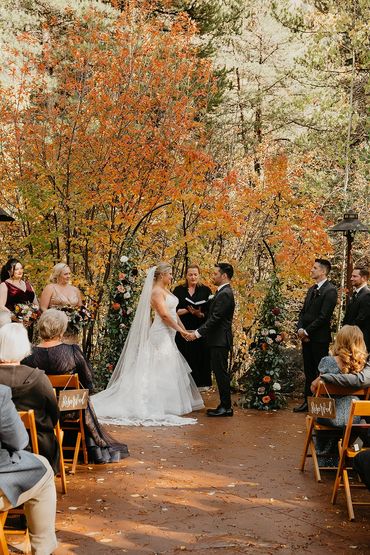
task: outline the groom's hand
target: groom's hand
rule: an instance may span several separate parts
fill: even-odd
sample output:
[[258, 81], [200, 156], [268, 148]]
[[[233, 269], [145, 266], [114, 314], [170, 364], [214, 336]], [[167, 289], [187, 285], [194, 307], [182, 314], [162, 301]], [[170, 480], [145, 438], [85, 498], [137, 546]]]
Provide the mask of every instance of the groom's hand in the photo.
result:
[[193, 341], [197, 339], [197, 337], [194, 331], [188, 333], [188, 339], [186, 340], [190, 341]]

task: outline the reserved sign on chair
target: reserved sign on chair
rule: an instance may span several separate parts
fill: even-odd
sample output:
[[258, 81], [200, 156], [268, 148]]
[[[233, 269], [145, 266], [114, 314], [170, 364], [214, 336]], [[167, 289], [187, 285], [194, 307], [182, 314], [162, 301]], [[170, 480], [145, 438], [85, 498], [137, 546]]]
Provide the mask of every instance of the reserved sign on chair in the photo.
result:
[[85, 389], [78, 389], [74, 390], [70, 389], [71, 390], [61, 390], [59, 393], [58, 405], [60, 411], [71, 411], [75, 410], [86, 409], [88, 401], [89, 395], [89, 390]]
[[321, 397], [307, 397], [308, 407], [308, 414], [314, 418], [328, 418], [332, 419], [336, 417], [336, 412], [335, 399], [331, 398]]

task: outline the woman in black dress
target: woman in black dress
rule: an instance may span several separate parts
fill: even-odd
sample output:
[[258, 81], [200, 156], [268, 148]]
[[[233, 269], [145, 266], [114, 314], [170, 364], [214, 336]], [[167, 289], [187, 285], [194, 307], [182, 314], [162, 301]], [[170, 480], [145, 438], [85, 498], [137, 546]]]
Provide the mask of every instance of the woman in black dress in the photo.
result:
[[[32, 349], [32, 353], [21, 362], [26, 365], [44, 370], [46, 374], [68, 374], [77, 373], [82, 387], [93, 391], [92, 370], [82, 351], [77, 344], [63, 344], [62, 338], [68, 324], [68, 319], [65, 313], [56, 309], [48, 309], [41, 316], [38, 325], [38, 329], [41, 339], [41, 343]], [[121, 459], [127, 457], [129, 453], [126, 445], [117, 443], [108, 433], [103, 430], [89, 401], [84, 413], [84, 419], [87, 446], [90, 460], [95, 463], [117, 462]]]
[[[198, 265], [192, 264], [187, 268], [186, 279], [186, 283], [178, 286], [174, 289], [173, 294], [180, 300], [177, 309], [177, 313], [181, 320], [187, 330], [195, 330], [203, 323], [207, 315], [209, 304], [209, 298], [211, 294], [211, 289], [205, 285], [199, 283], [200, 277], [200, 270]], [[180, 351], [187, 361], [192, 370], [192, 376], [197, 386], [203, 390], [208, 388], [212, 385], [211, 374], [208, 351], [205, 340], [201, 338], [196, 341], [186, 341], [180, 334], [176, 334], [176, 343]]]

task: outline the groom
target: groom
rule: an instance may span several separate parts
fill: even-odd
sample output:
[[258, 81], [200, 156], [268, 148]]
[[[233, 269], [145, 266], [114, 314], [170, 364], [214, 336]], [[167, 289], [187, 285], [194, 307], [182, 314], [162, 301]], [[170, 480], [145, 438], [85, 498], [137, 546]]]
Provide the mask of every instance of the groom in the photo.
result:
[[233, 267], [227, 263], [220, 263], [215, 265], [213, 281], [218, 288], [216, 293], [211, 301], [207, 320], [203, 325], [193, 332], [189, 333], [188, 340], [194, 340], [201, 337], [205, 337], [209, 347], [211, 368], [215, 374], [220, 397], [220, 405], [215, 409], [207, 409], [207, 415], [211, 417], [226, 416], [233, 416], [233, 410], [231, 406], [230, 383], [230, 377], [228, 371], [228, 356], [232, 346], [232, 322], [235, 306], [234, 296], [230, 283], [233, 276]]

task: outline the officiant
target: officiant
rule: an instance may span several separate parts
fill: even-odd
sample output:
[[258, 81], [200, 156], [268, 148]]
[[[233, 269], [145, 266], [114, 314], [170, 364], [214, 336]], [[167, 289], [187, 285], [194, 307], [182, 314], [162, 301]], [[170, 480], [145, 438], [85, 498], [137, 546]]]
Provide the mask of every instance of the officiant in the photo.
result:
[[[200, 267], [196, 264], [190, 264], [187, 269], [185, 283], [174, 288], [173, 294], [180, 300], [177, 309], [177, 313], [181, 320], [187, 330], [194, 330], [201, 326], [207, 315], [211, 294], [211, 289], [200, 282]], [[192, 370], [192, 375], [194, 380], [200, 391], [205, 391], [209, 389], [212, 384], [208, 349], [204, 339], [188, 342], [178, 333], [176, 335], [176, 343], [180, 351], [187, 361]]]

